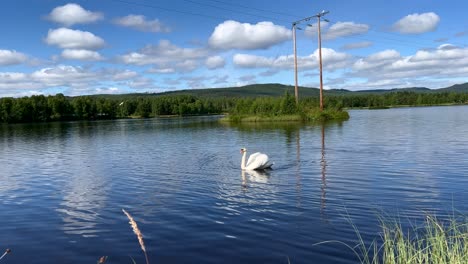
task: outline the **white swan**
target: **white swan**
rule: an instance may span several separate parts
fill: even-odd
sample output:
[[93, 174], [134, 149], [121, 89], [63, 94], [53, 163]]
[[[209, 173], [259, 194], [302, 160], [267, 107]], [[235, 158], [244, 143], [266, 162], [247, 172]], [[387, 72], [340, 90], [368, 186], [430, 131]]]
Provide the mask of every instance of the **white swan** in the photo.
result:
[[267, 155], [259, 152], [253, 154], [249, 156], [249, 158], [246, 165], [246, 157], [247, 149], [242, 147], [240, 151], [242, 155], [241, 166], [242, 171], [243, 170], [263, 170], [271, 167], [274, 163], [271, 163]]

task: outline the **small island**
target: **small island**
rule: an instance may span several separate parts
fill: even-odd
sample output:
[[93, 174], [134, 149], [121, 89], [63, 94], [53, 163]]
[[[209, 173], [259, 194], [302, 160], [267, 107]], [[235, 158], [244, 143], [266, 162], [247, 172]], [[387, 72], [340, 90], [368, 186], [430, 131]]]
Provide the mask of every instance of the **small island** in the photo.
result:
[[326, 108], [322, 110], [318, 107], [316, 101], [309, 98], [296, 103], [295, 98], [286, 89], [285, 96], [274, 98], [251, 98], [238, 100], [237, 103], [227, 116], [221, 120], [238, 123], [241, 122], [321, 122], [333, 120], [345, 120], [349, 119], [349, 115], [347, 111], [343, 110], [341, 107], [337, 108], [336, 106]]

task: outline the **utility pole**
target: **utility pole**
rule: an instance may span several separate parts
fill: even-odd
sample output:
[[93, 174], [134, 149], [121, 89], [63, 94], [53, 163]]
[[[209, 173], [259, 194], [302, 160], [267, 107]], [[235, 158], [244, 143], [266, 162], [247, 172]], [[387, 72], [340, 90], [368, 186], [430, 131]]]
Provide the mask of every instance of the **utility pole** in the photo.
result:
[[292, 22], [293, 38], [293, 43], [294, 57], [294, 61], [295, 79], [295, 96], [296, 104], [297, 106], [299, 102], [298, 89], [298, 81], [297, 62], [297, 57], [296, 38], [296, 28], [297, 24], [295, 21], [293, 24]]
[[[320, 80], [320, 111], [323, 111], [324, 104], [323, 103], [323, 86], [322, 67], [322, 61], [321, 42], [321, 28], [320, 24], [321, 18], [325, 15], [329, 13], [329, 11], [323, 11], [316, 15], [316, 16], [318, 20], [318, 42], [319, 56], [319, 60]], [[328, 22], [328, 20], [324, 19], [324, 21]]]
[[303, 19], [296, 21], [292, 23], [293, 39], [294, 62], [295, 78], [295, 94], [296, 104], [300, 103], [299, 102], [298, 85], [298, 76], [297, 57], [296, 38], [296, 29], [302, 30], [301, 29], [298, 25], [299, 24], [304, 21], [308, 21], [316, 16], [310, 16], [312, 17], [307, 17]]
[[[323, 85], [322, 68], [322, 64], [321, 41], [321, 28], [320, 24], [321, 18], [325, 15], [329, 13], [329, 11], [322, 11], [316, 15], [299, 20], [292, 23], [293, 39], [294, 62], [295, 78], [295, 93], [296, 105], [299, 101], [298, 88], [298, 72], [297, 59], [296, 36], [296, 29], [302, 30], [297, 25], [304, 21], [308, 21], [316, 17], [318, 20], [318, 41], [319, 59], [320, 81], [320, 110], [323, 111]], [[308, 27], [313, 25], [307, 24]], [[329, 22], [325, 18], [324, 21]]]

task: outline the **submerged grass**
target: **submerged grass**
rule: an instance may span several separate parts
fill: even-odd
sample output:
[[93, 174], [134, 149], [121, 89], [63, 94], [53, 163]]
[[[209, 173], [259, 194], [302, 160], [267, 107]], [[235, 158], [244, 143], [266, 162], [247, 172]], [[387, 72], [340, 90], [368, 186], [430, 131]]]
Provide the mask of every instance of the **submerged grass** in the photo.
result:
[[358, 243], [354, 246], [352, 246], [340, 241], [325, 241], [314, 245], [328, 243], [337, 243], [342, 244], [351, 249], [362, 264], [376, 264], [380, 263], [389, 264], [401, 264], [405, 263], [418, 264], [438, 264], [442, 263], [459, 264], [464, 264], [468, 263], [468, 223], [465, 219], [457, 221], [454, 217], [447, 221], [438, 220], [435, 216], [427, 215], [422, 227], [414, 227], [408, 230], [404, 229], [399, 221], [387, 222], [382, 219], [380, 220], [382, 230], [380, 244], [375, 240], [367, 246], [363, 240], [358, 229], [354, 224], [350, 222], [358, 238]]

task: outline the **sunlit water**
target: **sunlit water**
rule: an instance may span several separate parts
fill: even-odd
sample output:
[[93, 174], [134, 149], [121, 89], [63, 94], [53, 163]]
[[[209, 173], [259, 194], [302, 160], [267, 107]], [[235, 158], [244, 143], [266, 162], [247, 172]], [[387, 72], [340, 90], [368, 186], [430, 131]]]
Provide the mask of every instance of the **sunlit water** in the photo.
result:
[[[0, 251], [10, 247], [14, 251], [2, 260], [6, 263], [95, 263], [100, 256], [109, 256], [107, 263], [133, 263], [131, 257], [138, 263], [145, 263], [144, 255], [121, 208], [132, 214], [142, 231], [150, 263], [289, 263], [355, 263], [359, 260], [349, 249], [338, 243], [316, 244], [321, 242], [337, 240], [353, 246], [358, 240], [351, 223], [357, 226], [366, 243], [379, 237], [379, 217], [397, 218], [417, 225], [427, 212], [442, 215], [468, 213], [468, 106], [350, 111], [351, 120], [323, 125], [278, 125], [230, 126], [217, 122], [218, 117], [207, 117], [9, 125], [0, 127]], [[274, 169], [265, 174], [240, 171], [240, 147], [247, 147], [249, 151], [265, 151], [275, 163]]]

